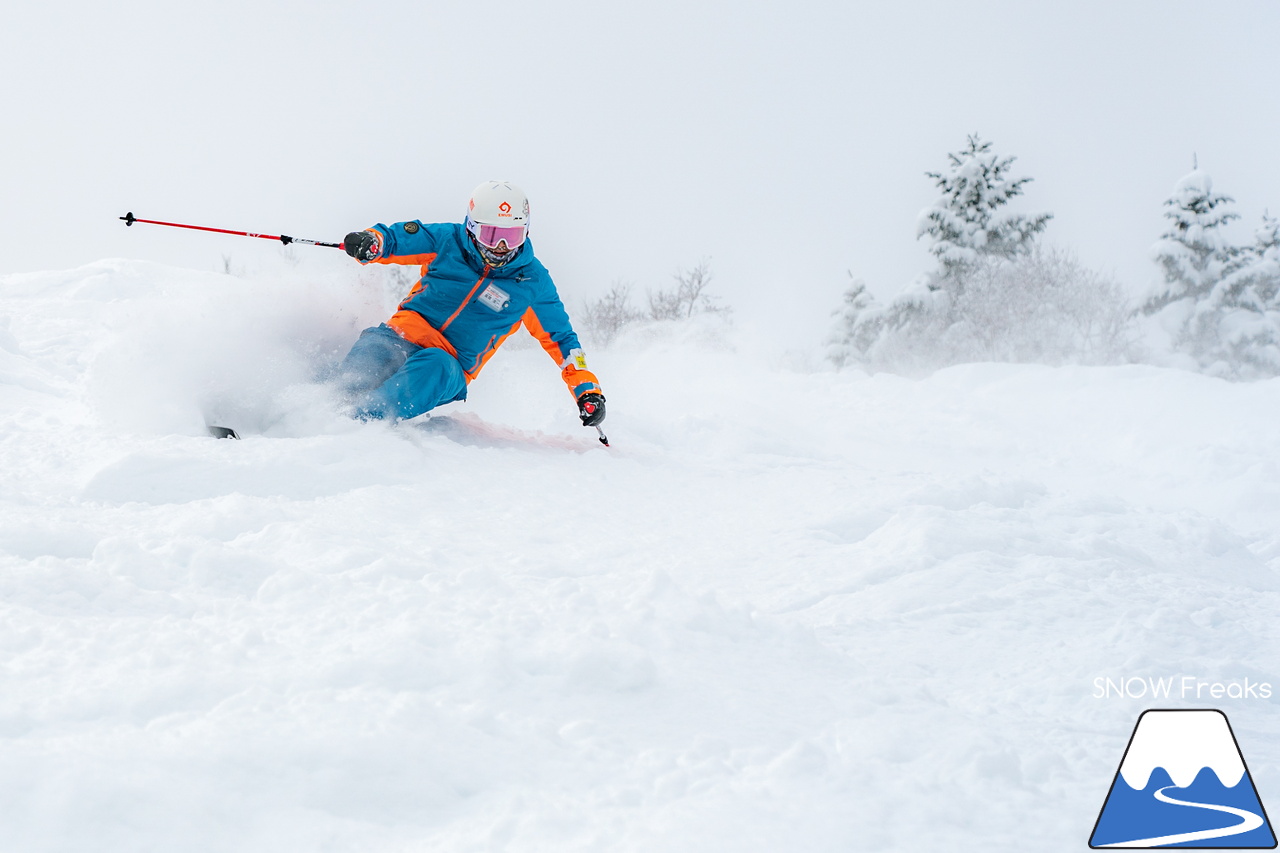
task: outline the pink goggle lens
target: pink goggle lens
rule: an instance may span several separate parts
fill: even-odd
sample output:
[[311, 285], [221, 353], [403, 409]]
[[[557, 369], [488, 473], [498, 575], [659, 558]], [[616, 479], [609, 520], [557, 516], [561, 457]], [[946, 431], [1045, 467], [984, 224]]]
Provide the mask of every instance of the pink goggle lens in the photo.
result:
[[504, 241], [509, 249], [514, 249], [522, 245], [525, 240], [526, 232], [525, 226], [498, 226], [471, 222], [470, 231], [479, 243], [491, 249], [495, 248]]

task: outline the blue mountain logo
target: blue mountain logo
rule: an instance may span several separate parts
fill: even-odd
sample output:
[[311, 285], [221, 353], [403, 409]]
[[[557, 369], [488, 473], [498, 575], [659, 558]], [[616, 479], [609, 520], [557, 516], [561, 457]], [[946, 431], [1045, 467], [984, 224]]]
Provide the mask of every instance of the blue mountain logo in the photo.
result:
[[1268, 849], [1277, 848], [1275, 836], [1225, 714], [1217, 710], [1147, 710], [1139, 718], [1090, 838], [1090, 848], [1150, 849], [1171, 847], [1194, 848]]

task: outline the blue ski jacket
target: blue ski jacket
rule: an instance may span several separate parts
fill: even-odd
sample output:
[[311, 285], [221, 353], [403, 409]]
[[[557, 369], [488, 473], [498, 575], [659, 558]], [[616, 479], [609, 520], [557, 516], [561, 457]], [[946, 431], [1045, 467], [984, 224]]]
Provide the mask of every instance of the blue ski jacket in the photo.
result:
[[512, 261], [497, 267], [487, 264], [460, 223], [424, 223], [415, 220], [388, 225], [378, 224], [367, 230], [378, 240], [379, 254], [371, 263], [420, 265], [421, 277], [386, 324], [414, 345], [445, 349], [458, 360], [469, 383], [508, 336], [523, 324], [561, 368], [562, 378], [575, 398], [601, 389], [594, 374], [589, 371], [577, 337], [547, 269], [536, 259], [532, 244], [527, 240]]

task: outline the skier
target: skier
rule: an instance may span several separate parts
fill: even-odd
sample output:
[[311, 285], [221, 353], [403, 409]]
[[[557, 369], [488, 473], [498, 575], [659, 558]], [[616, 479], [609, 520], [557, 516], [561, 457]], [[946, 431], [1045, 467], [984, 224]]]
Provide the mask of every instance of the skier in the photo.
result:
[[562, 377], [576, 401], [583, 426], [598, 426], [605, 418], [605, 400], [596, 376], [587, 369], [585, 357], [548, 271], [537, 259], [528, 238], [529, 203], [524, 193], [510, 182], [488, 181], [473, 190], [464, 223], [423, 223], [417, 220], [373, 227], [346, 235], [343, 248], [359, 262], [421, 265], [421, 277], [387, 322], [364, 330], [338, 369], [337, 380], [354, 405], [354, 416], [361, 419], [411, 418], [467, 396], [467, 386], [501, 344], [523, 324], [561, 368]]

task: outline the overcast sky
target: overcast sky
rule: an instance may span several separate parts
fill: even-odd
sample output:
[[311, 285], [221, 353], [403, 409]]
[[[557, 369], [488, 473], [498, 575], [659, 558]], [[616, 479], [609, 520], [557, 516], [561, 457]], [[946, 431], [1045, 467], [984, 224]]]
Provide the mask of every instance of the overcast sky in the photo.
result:
[[70, 268], [103, 257], [127, 257], [213, 270], [227, 253], [249, 267], [280, 252], [272, 243], [119, 223], [122, 214], [332, 240], [378, 220], [458, 220], [471, 187], [490, 177], [514, 180], [532, 196], [532, 236], [568, 303], [626, 280], [642, 290], [666, 285], [673, 270], [709, 258], [719, 291], [745, 318], [770, 316], [786, 336], [820, 329], [852, 272], [890, 296], [930, 266], [924, 244], [915, 240], [915, 217], [935, 196], [925, 171], [938, 170], [974, 131], [1017, 158], [1016, 174], [1032, 176], [1022, 209], [1054, 212], [1047, 236], [1137, 290], [1154, 276], [1148, 249], [1161, 232], [1161, 204], [1196, 154], [1217, 187], [1239, 201], [1239, 240], [1248, 240], [1264, 208], [1280, 213], [1280, 2], [875, 2], [526, 2], [367, 4], [328, 2], [114, 2], [13, 3], [0, 30], [4, 114], [0, 272]]

